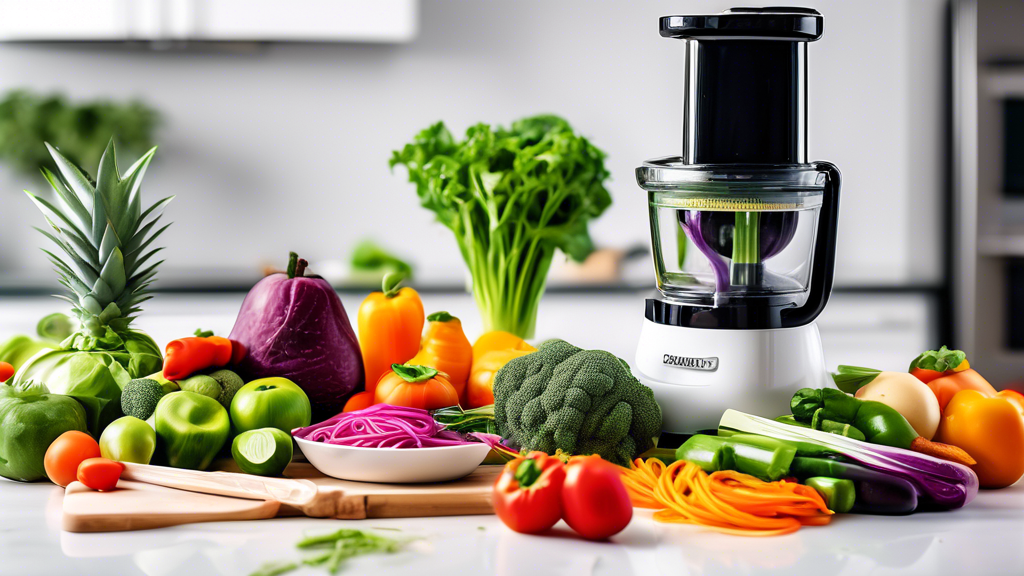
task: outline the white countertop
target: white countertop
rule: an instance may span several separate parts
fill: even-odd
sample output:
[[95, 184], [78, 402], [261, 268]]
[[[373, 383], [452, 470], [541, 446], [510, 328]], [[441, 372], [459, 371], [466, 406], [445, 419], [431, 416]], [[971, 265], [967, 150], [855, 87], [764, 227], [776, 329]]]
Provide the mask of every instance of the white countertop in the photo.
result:
[[[706, 574], [775, 574], [821, 576], [876, 574], [978, 575], [983, 574], [1024, 574], [1024, 483], [999, 491], [983, 491], [971, 504], [957, 511], [894, 517], [843, 515], [824, 527], [807, 527], [789, 536], [753, 538], [715, 534], [696, 527], [658, 524], [650, 518], [650, 512], [639, 510], [628, 528], [607, 543], [581, 541], [561, 522], [550, 535], [524, 536], [506, 529], [495, 516], [478, 516], [350, 521], [291, 519], [196, 524], [164, 529], [121, 533], [75, 534], [59, 530], [63, 489], [47, 483], [23, 484], [0, 480], [0, 574], [25, 576], [44, 575], [247, 575], [265, 562], [300, 558], [293, 545], [307, 532], [328, 532], [343, 527], [363, 528], [386, 527], [402, 529], [401, 534], [424, 537], [404, 552], [391, 556], [373, 555], [350, 560], [340, 574], [397, 574], [442, 575], [499, 574], [503, 576]], [[327, 574], [323, 569], [305, 568], [291, 574]]]
[[[556, 536], [523, 536], [508, 530], [493, 516], [350, 521], [297, 519], [202, 524], [138, 532], [99, 534], [72, 534], [59, 530], [63, 490], [48, 483], [22, 484], [0, 480], [0, 575], [64, 574], [247, 575], [266, 561], [299, 558], [293, 544], [307, 531], [330, 531], [342, 526], [400, 528], [403, 533], [425, 537], [406, 552], [393, 556], [362, 557], [349, 561], [342, 574], [489, 574], [540, 576], [551, 574], [777, 574], [814, 576], [904, 573], [936, 575], [1024, 574], [1024, 483], [1006, 490], [983, 493], [965, 509], [943, 513], [922, 513], [907, 517], [842, 516], [826, 527], [811, 527], [781, 538], [748, 538], [720, 535], [692, 527], [655, 524], [648, 511], [638, 511], [633, 523], [609, 544], [577, 540], [563, 524], [556, 528]], [[836, 296], [820, 321], [828, 362], [888, 366], [925, 348], [923, 322], [928, 306], [912, 297]], [[601, 294], [593, 295], [550, 295], [543, 300], [537, 337], [561, 336], [581, 346], [607, 349], [631, 361], [642, 314], [644, 294]], [[227, 334], [241, 301], [241, 295], [161, 295], [148, 305], [138, 325], [161, 343], [201, 327]], [[38, 317], [62, 307], [54, 299], [4, 298], [0, 300], [0, 340], [14, 333], [32, 331]], [[425, 295], [425, 303], [429, 310], [447, 309], [462, 318], [471, 337], [481, 330], [472, 300], [466, 295]], [[360, 299], [343, 295], [352, 320]], [[321, 569], [307, 569], [293, 574], [326, 574]]]

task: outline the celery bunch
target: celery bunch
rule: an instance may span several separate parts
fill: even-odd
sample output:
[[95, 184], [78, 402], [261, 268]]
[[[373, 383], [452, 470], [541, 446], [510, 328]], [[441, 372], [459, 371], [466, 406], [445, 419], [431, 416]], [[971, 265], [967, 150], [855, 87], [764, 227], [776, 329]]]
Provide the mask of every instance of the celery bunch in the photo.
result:
[[517, 120], [508, 129], [480, 123], [469, 128], [463, 140], [456, 140], [441, 121], [424, 130], [400, 151], [394, 151], [389, 165], [407, 167], [410, 182], [414, 183], [422, 206], [434, 212], [440, 222], [452, 230], [473, 279], [473, 293], [483, 317], [485, 330], [504, 330], [525, 338], [533, 337], [539, 301], [545, 289], [546, 278], [556, 247], [575, 261], [582, 261], [594, 250], [587, 228], [588, 222], [602, 214], [612, 202], [604, 183], [610, 175], [604, 164], [605, 154], [575, 132], [565, 120], [549, 114]]

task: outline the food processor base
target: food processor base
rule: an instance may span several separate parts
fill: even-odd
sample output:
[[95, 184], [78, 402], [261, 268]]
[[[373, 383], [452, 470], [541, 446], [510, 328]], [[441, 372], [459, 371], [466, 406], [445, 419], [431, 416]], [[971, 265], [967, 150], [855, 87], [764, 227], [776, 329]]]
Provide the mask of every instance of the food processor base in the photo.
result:
[[659, 324], [645, 318], [637, 350], [635, 366], [639, 380], [652, 389], [663, 411], [663, 430], [672, 433], [692, 433], [700, 430], [717, 428], [723, 411], [730, 408], [769, 418], [790, 413], [790, 399], [798, 389], [809, 387], [819, 388], [829, 384], [819, 332], [815, 323], [789, 328], [755, 330], [705, 329]]

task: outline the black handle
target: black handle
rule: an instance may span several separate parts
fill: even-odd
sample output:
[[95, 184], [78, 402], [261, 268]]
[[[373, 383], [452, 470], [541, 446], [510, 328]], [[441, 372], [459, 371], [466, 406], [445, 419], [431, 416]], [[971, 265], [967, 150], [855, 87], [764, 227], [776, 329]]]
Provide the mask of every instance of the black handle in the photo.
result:
[[828, 162], [815, 162], [815, 168], [826, 173], [827, 179], [819, 221], [813, 257], [810, 289], [806, 303], [798, 308], [783, 310], [781, 319], [783, 327], [795, 327], [809, 324], [822, 312], [830, 296], [833, 286], [837, 238], [841, 180], [841, 173], [835, 165]]

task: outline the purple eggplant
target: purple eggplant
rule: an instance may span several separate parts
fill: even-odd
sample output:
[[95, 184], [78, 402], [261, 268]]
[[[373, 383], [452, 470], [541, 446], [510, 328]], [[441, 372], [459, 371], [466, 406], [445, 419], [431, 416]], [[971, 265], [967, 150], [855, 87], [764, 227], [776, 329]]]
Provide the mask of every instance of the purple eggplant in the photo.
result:
[[291, 253], [287, 274], [273, 274], [259, 281], [246, 296], [229, 338], [245, 346], [246, 354], [238, 369], [247, 380], [269, 377], [283, 377], [293, 381], [305, 391], [311, 401], [313, 421], [320, 421], [340, 413], [346, 400], [364, 379], [364, 371], [359, 344], [343, 305], [333, 287], [319, 276], [304, 276], [306, 262]]
[[918, 508], [918, 495], [915, 486], [908, 480], [858, 465], [825, 458], [799, 457], [793, 459], [789, 470], [790, 474], [801, 480], [812, 477], [826, 477], [851, 480], [855, 488], [855, 499], [851, 513], [889, 515], [901, 515], [913, 513]]

